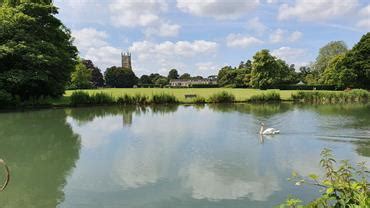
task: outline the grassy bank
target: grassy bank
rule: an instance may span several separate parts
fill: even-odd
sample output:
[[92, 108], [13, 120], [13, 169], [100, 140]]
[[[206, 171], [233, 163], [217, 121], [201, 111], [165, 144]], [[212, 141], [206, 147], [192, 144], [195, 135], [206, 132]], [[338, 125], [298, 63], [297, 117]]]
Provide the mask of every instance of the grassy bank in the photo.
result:
[[21, 103], [13, 107], [9, 106], [11, 108], [61, 107], [72, 106], [79, 106], [83, 105], [88, 106], [96, 105], [127, 104], [139, 105], [154, 104], [183, 103], [220, 103], [243, 102], [248, 102], [263, 103], [268, 102], [291, 101], [310, 103], [341, 103], [364, 102], [370, 101], [370, 93], [365, 90], [353, 90], [348, 92], [340, 91], [307, 91], [285, 90], [269, 90], [247, 89], [215, 88], [192, 88], [180, 89], [158, 88], [104, 88], [105, 89], [83, 90], [68, 90], [62, 98], [56, 99], [40, 99], [30, 102]]
[[[200, 100], [204, 99], [206, 101], [216, 94], [226, 92], [235, 96], [234, 102], [244, 102], [249, 99], [253, 96], [268, 92], [275, 91], [279, 93], [282, 100], [284, 101], [291, 100], [291, 95], [298, 91], [290, 90], [286, 90], [282, 91], [276, 90], [270, 90], [246, 89], [219, 88], [186, 88], [182, 89], [160, 88], [104, 88], [106, 89], [83, 90], [91, 95], [96, 93], [103, 92], [115, 98], [121, 97], [125, 95], [133, 96], [138, 94], [149, 97], [153, 96], [155, 94], [167, 94], [175, 96], [178, 101], [182, 103], [192, 103], [197, 99], [193, 98], [185, 98], [185, 95], [196, 95]], [[68, 104], [70, 97], [75, 90], [67, 90], [62, 101], [58, 101], [58, 103], [64, 103]]]

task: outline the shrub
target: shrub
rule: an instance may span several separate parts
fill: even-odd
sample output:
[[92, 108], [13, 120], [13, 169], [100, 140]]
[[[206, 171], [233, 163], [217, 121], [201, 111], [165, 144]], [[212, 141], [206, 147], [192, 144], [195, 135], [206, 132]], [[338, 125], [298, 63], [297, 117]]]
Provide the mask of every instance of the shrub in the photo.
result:
[[264, 93], [251, 96], [248, 101], [251, 102], [272, 102], [281, 101], [280, 94], [280, 93], [273, 91], [265, 93]]
[[193, 84], [189, 87], [196, 88], [218, 88], [218, 85], [216, 84]]
[[71, 105], [75, 106], [78, 105], [85, 104], [89, 104], [90, 102], [90, 96], [87, 92], [81, 91], [75, 91], [75, 93], [74, 91], [70, 97]]
[[122, 96], [118, 97], [117, 102], [118, 104], [127, 105], [132, 104], [134, 103], [133, 99], [130, 95], [126, 94], [125, 94]]
[[139, 94], [137, 94], [133, 96], [131, 96], [127, 94], [126, 94], [121, 97], [118, 98], [117, 101], [118, 104], [128, 105], [139, 104], [145, 104], [149, 103], [149, 98], [146, 96]]
[[52, 98], [48, 96], [40, 96], [38, 97], [30, 97], [30, 98], [26, 100], [21, 103], [21, 106], [26, 106], [30, 107], [35, 106], [50, 106], [52, 102]]
[[111, 104], [115, 103], [115, 99], [110, 95], [106, 93], [102, 92], [99, 92], [90, 96], [90, 103], [93, 104]]
[[149, 103], [149, 98], [147, 96], [139, 94], [135, 94], [132, 99], [133, 99], [134, 103], [137, 104], [145, 104]]
[[203, 97], [199, 97], [197, 96], [196, 98], [192, 99], [192, 103], [201, 104], [206, 103], [206, 99]]
[[213, 95], [209, 97], [209, 102], [214, 103], [227, 103], [234, 102], [235, 100], [235, 96], [232, 94], [225, 91], [224, 91], [222, 92], [221, 92], [214, 94]]
[[178, 102], [177, 98], [173, 95], [162, 93], [160, 94], [154, 94], [152, 97], [151, 102], [155, 104], [171, 104], [178, 103]]
[[329, 92], [307, 91], [300, 91], [296, 93], [292, 94], [291, 98], [295, 101], [307, 102], [322, 103], [338, 103], [359, 102], [364, 102], [368, 101], [370, 97], [370, 93], [368, 91], [359, 89], [354, 89], [356, 90], [337, 92]]
[[[331, 150], [325, 148], [321, 153], [322, 158], [320, 162], [321, 166], [324, 170], [322, 178], [315, 174], [311, 174], [307, 177], [299, 176], [297, 173], [293, 172], [291, 180], [298, 186], [305, 184], [316, 186], [323, 189], [321, 190], [322, 195], [307, 205], [306, 207], [359, 207], [370, 207], [370, 185], [368, 180], [370, 176], [370, 174], [365, 163], [358, 163], [357, 166], [353, 166], [347, 161], [340, 161], [340, 166], [337, 167], [336, 161], [333, 157]], [[283, 208], [298, 207], [302, 207], [300, 199], [293, 199], [289, 198], [283, 205], [279, 206]]]
[[16, 103], [12, 95], [11, 94], [4, 90], [0, 90], [0, 107], [8, 107], [16, 104]]
[[277, 85], [279, 86], [275, 86], [274, 88], [282, 90], [315, 90], [343, 90], [343, 88], [339, 88], [338, 86], [334, 85]]

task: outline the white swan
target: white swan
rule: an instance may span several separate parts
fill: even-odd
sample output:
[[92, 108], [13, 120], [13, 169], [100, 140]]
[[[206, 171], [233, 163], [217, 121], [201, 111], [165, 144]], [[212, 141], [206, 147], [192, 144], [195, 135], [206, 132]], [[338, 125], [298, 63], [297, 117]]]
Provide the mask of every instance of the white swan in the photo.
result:
[[280, 130], [273, 128], [268, 128], [264, 130], [264, 123], [261, 123], [260, 134], [261, 135], [270, 135], [279, 134], [280, 132]]

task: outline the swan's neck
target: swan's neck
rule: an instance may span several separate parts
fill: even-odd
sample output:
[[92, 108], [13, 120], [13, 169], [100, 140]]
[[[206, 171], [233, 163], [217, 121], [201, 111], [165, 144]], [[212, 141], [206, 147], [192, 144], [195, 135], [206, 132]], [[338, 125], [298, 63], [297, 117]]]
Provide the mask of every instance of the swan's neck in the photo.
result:
[[260, 134], [263, 134], [264, 127], [265, 126], [261, 125], [260, 132]]

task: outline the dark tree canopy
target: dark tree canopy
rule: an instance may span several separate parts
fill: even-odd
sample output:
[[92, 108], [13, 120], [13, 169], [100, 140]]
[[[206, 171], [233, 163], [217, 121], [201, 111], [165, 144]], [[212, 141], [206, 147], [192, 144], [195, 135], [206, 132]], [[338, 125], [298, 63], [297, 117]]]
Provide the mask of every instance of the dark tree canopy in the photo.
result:
[[80, 60], [78, 60], [78, 63], [75, 68], [71, 75], [71, 83], [69, 87], [71, 89], [88, 89], [92, 88], [92, 84], [91, 79], [92, 75], [92, 71], [86, 67], [86, 65]]
[[191, 79], [191, 75], [189, 73], [185, 73], [183, 74], [178, 78], [181, 79], [186, 80], [190, 80]]
[[168, 79], [178, 79], [179, 77], [178, 71], [175, 69], [171, 69], [169, 72], [168, 77], [167, 75]]
[[98, 67], [94, 66], [93, 62], [90, 60], [83, 60], [83, 62], [87, 69], [91, 70], [91, 82], [94, 88], [95, 87], [104, 87], [104, 80], [103, 75]]
[[344, 54], [348, 51], [346, 44], [342, 41], [334, 41], [330, 42], [321, 48], [320, 47], [318, 58], [317, 56], [316, 61], [313, 66], [314, 66], [314, 69], [321, 73], [325, 70], [329, 63], [331, 59], [337, 56], [337, 55]]
[[364, 88], [370, 89], [370, 32], [364, 35], [363, 35], [359, 42], [349, 51], [343, 61], [344, 63], [345, 68], [349, 69], [349, 73], [355, 73], [357, 77], [356, 82], [355, 80], [354, 85], [355, 87]]
[[139, 84], [142, 85], [154, 84], [153, 83], [151, 79], [148, 75], [142, 75], [139, 80]]
[[132, 70], [114, 66], [109, 68], [105, 71], [105, 76], [106, 84], [111, 87], [124, 88], [130, 88], [137, 84], [138, 83], [138, 79]]
[[45, 1], [1, 1], [6, 5], [10, 5], [14, 7], [2, 6], [0, 9], [0, 89], [14, 96], [18, 96], [23, 100], [33, 97], [44, 96], [50, 96], [54, 97], [63, 95], [67, 83], [69, 82], [71, 73], [75, 66], [77, 54], [77, 49], [73, 46], [70, 31], [53, 15], [57, 14], [57, 8], [49, 4], [23, 3], [19, 2], [47, 2]]

